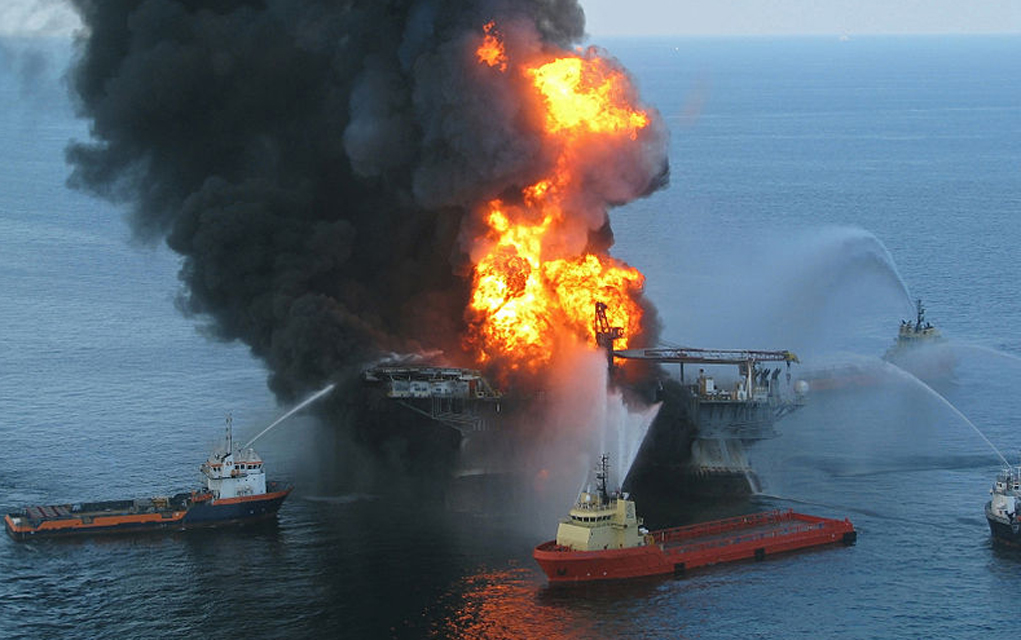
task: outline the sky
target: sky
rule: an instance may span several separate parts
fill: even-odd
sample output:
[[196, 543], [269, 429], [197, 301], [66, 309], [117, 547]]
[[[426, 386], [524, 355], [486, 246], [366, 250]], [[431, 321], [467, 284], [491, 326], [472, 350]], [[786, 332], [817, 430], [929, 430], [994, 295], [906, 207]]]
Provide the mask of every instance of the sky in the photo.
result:
[[1000, 33], [1021, 33], [1021, 0], [625, 0], [582, 0], [587, 19], [587, 32], [593, 36], [636, 35], [801, 35], [827, 34], [844, 35], [950, 33], [955, 34]]
[[66, 0], [0, 0], [0, 36], [69, 36], [81, 25], [77, 15]]
[[[846, 35], [943, 33], [966, 34], [991, 33], [1021, 33], [1021, 0], [581, 0], [587, 16], [587, 31], [593, 37], [627, 35], [782, 35], [823, 34]], [[69, 35], [81, 24], [66, 0], [0, 0], [0, 36], [19, 35]]]

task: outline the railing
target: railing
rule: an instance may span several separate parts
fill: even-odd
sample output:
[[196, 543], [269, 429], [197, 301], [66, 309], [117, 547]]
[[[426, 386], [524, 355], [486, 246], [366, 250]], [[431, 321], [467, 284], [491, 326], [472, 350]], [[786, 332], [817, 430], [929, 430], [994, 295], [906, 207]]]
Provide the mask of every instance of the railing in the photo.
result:
[[710, 549], [787, 536], [814, 531], [826, 530], [831, 525], [825, 523], [820, 523], [793, 525], [777, 529], [741, 536], [725, 538], [670, 548], [670, 553], [679, 554], [686, 554], [695, 553]]
[[680, 540], [724, 533], [746, 527], [763, 525], [781, 521], [793, 519], [793, 509], [786, 510], [776, 510], [731, 518], [659, 531], [652, 535], [656, 543], [667, 543]]

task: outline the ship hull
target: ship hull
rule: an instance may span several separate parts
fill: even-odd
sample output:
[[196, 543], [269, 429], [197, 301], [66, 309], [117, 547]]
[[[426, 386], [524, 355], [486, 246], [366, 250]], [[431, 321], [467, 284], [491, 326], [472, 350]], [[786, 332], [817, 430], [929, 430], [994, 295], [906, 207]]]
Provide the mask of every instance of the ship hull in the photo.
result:
[[16, 540], [40, 538], [118, 534], [125, 533], [182, 531], [189, 529], [233, 525], [254, 522], [274, 517], [282, 504], [291, 491], [291, 487], [284, 487], [269, 482], [270, 491], [266, 494], [219, 500], [191, 501], [185, 502], [178, 496], [167, 502], [166, 508], [138, 509], [135, 501], [114, 501], [89, 505], [87, 509], [74, 509], [70, 504], [28, 508], [25, 512], [5, 515], [5, 526], [9, 535]]
[[829, 519], [786, 511], [762, 513], [653, 532], [646, 535], [646, 544], [640, 547], [587, 551], [575, 551], [558, 545], [553, 540], [535, 547], [533, 556], [551, 583], [571, 583], [634, 578], [670, 574], [682, 574], [688, 570], [716, 564], [750, 559], [761, 560], [768, 556], [818, 546], [834, 544], [852, 545], [856, 540], [856, 533], [850, 521]]
[[989, 505], [987, 502], [986, 511], [986, 516], [992, 537], [995, 541], [1014, 546], [1021, 546], [1021, 522], [1016, 521], [1012, 522], [1008, 519], [997, 516], [991, 513]]

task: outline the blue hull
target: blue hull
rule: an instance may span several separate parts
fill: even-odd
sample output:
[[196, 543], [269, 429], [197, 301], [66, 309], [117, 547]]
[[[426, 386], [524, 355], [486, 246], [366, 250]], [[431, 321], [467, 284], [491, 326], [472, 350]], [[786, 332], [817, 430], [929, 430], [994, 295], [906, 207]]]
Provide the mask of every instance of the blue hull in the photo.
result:
[[265, 499], [228, 503], [198, 504], [190, 508], [182, 520], [182, 528], [209, 526], [216, 526], [239, 522], [265, 519], [274, 517], [290, 491]]

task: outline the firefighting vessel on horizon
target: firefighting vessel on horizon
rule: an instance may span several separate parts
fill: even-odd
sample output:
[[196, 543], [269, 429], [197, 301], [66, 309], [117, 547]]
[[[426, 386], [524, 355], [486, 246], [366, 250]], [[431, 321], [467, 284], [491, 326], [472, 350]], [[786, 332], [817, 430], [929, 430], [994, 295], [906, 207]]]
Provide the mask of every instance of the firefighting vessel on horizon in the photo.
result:
[[203, 489], [162, 497], [26, 507], [5, 517], [6, 530], [16, 540], [44, 537], [150, 531], [175, 531], [201, 527], [211, 527], [252, 522], [274, 517], [293, 488], [276, 482], [267, 482], [262, 458], [250, 446], [260, 435], [235, 450], [232, 434], [232, 418], [228, 416], [226, 422], [225, 444], [213, 452], [200, 467], [206, 485]]
[[886, 382], [889, 371], [883, 368], [892, 365], [911, 374], [926, 384], [944, 386], [952, 381], [957, 362], [953, 350], [939, 329], [925, 319], [925, 308], [920, 299], [916, 299], [916, 320], [901, 320], [895, 341], [882, 356], [883, 363], [870, 359], [863, 359], [813, 368], [804, 372], [802, 381], [814, 392], [853, 390], [880, 386]]
[[957, 363], [954, 354], [940, 330], [925, 320], [925, 309], [920, 298], [916, 302], [916, 318], [914, 322], [902, 320], [895, 343], [883, 354], [883, 359], [909, 372], [924, 382], [941, 384], [950, 380]]
[[758, 513], [650, 532], [636, 513], [635, 504], [626, 493], [607, 494], [608, 460], [604, 454], [596, 474], [597, 489], [583, 491], [567, 517], [559, 522], [556, 539], [537, 545], [532, 554], [552, 584], [633, 578], [665, 574], [682, 574], [689, 569], [747, 559], [763, 560], [766, 556], [805, 548], [841, 543], [848, 546], [855, 543], [857, 534], [850, 520], [838, 520], [779, 510]]

